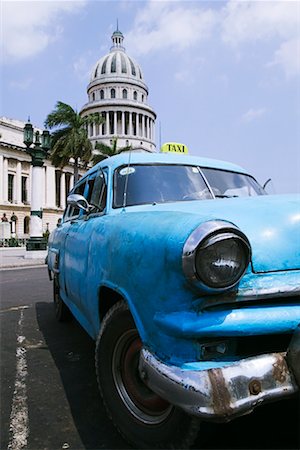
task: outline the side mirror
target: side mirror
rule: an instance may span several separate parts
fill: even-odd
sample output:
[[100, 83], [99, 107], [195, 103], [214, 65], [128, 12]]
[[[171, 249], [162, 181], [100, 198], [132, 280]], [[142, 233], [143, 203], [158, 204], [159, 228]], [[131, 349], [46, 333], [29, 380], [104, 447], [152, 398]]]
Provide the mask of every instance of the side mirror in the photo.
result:
[[270, 178], [263, 184], [263, 188], [267, 194], [275, 194], [275, 190], [272, 179]]
[[268, 184], [272, 181], [270, 177], [263, 185], [263, 189], [265, 189]]
[[90, 206], [86, 199], [82, 195], [76, 194], [72, 194], [67, 197], [67, 204], [73, 207], [79, 208], [87, 213], [90, 211]]

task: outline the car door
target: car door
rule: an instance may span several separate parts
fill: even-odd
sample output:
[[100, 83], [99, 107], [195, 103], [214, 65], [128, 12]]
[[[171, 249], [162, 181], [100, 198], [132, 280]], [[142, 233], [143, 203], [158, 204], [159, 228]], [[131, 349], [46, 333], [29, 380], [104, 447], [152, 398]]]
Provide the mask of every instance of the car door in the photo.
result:
[[84, 186], [79, 185], [73, 193], [79, 193], [84, 196], [90, 206], [90, 212], [81, 211], [71, 219], [65, 242], [64, 260], [65, 272], [65, 286], [67, 297], [78, 309], [82, 310], [82, 303], [86, 293], [86, 289], [88, 282], [88, 261], [94, 222], [105, 213], [105, 203], [104, 194], [106, 185], [104, 175], [101, 169], [90, 174], [84, 182]]

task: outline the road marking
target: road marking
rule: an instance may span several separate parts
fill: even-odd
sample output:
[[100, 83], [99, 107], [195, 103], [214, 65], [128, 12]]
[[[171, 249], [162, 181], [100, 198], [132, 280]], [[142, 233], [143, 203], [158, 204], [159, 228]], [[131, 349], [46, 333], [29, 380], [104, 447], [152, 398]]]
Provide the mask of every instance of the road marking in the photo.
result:
[[29, 420], [27, 402], [27, 396], [26, 379], [28, 374], [27, 370], [26, 349], [22, 345], [25, 340], [25, 336], [23, 334], [24, 306], [20, 313], [20, 318], [18, 322], [18, 330], [16, 354], [16, 373], [10, 420], [10, 426], [9, 430], [10, 434], [8, 450], [20, 450], [26, 448], [27, 444], [27, 439], [29, 435]]
[[14, 311], [17, 311], [26, 309], [30, 308], [31, 305], [26, 305], [24, 306], [11, 307], [9, 308], [0, 310], [0, 314], [3, 313]]

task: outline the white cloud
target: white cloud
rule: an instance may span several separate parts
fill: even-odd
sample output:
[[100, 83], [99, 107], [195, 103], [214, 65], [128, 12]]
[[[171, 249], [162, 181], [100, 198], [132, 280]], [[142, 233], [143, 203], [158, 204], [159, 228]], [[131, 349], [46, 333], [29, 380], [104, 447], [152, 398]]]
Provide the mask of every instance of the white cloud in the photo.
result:
[[298, 38], [292, 39], [286, 42], [282, 43], [277, 51], [275, 52], [274, 59], [270, 66], [275, 65], [281, 65], [283, 68], [288, 78], [295, 76], [300, 74], [300, 37]]
[[145, 54], [155, 51], [172, 50], [182, 51], [197, 44], [198, 43], [209, 38], [215, 24], [216, 18], [216, 14], [213, 10], [195, 6], [191, 8], [184, 6], [184, 2], [167, 2], [154, 0], [150, 0], [143, 9], [139, 11], [136, 17], [133, 29], [126, 35], [126, 44], [136, 55]]
[[283, 69], [288, 76], [292, 76], [300, 74], [299, 52], [300, 26], [300, 4], [297, 0], [281, 1], [266, 0], [264, 1], [238, 1], [230, 0], [222, 12], [223, 17], [222, 24], [222, 37], [223, 41], [240, 51], [242, 45], [249, 43], [260, 43], [272, 42], [276, 47], [271, 61], [267, 66], [281, 65]]
[[17, 80], [11, 80], [8, 85], [14, 89], [23, 90], [27, 90], [32, 84], [33, 80], [32, 78], [29, 78], [21, 80], [15, 81]]
[[77, 11], [85, 5], [85, 0], [65, 0], [60, 2], [51, 0], [33, 1], [20, 0], [18, 1], [10, 1], [2, 2], [2, 51], [5, 62], [15, 62], [36, 55], [45, 49], [49, 44], [57, 39], [62, 34], [62, 28], [59, 22], [60, 15], [64, 13], [72, 13]]
[[230, 0], [224, 6], [216, 7], [206, 7], [207, 3], [195, 2], [150, 0], [146, 2], [141, 2], [141, 6], [137, 13], [133, 28], [126, 36], [125, 46], [136, 55], [169, 50], [187, 54], [187, 51], [202, 42], [216, 37], [222, 40], [224, 44], [231, 47], [241, 56], [246, 52], [248, 44], [259, 45], [258, 52], [263, 48], [267, 48], [270, 53], [266, 66], [281, 66], [288, 77], [300, 74], [299, 57], [298, 41], [300, 37], [300, 2], [296, 0], [284, 0], [280, 1], [268, 0], [261, 1], [247, 0], [242, 1]]
[[276, 1], [272, 0], [258, 1], [240, 1], [230, 0], [227, 4], [223, 11], [223, 17], [222, 34], [224, 41], [233, 45], [240, 45], [241, 43], [262, 40], [272, 39], [276, 37], [287, 39], [299, 34], [299, 5], [298, 1]]
[[241, 121], [244, 123], [249, 123], [260, 118], [266, 114], [267, 110], [266, 108], [261, 108], [255, 109], [251, 108], [242, 116]]
[[86, 80], [90, 78], [92, 70], [94, 63], [92, 65], [91, 63], [92, 58], [91, 52], [87, 52], [84, 56], [80, 56], [78, 59], [73, 62], [73, 68], [75, 73], [81, 81]]

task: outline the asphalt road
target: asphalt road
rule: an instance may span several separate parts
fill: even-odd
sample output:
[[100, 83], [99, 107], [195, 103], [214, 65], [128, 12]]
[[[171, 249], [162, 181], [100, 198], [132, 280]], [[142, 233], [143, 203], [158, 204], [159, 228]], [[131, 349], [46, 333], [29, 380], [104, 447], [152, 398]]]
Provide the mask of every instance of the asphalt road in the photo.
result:
[[[94, 366], [94, 343], [75, 320], [65, 324], [57, 323], [54, 316], [52, 301], [52, 286], [48, 279], [45, 266], [33, 269], [8, 270], [0, 272], [1, 306], [0, 314], [1, 348], [1, 449], [17, 450], [24, 449], [32, 450], [87, 449], [126, 449], [130, 448], [117, 433], [107, 417], [101, 403], [97, 387]], [[229, 424], [211, 425], [209, 437], [201, 434], [193, 448], [218, 449], [300, 449], [299, 401], [295, 399], [258, 408], [253, 414], [237, 419]]]

